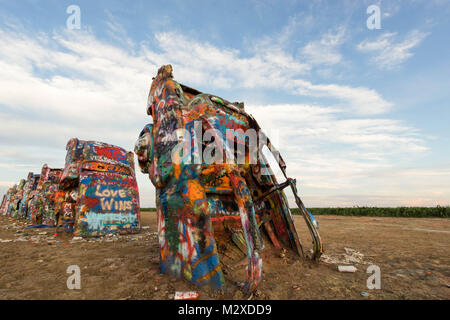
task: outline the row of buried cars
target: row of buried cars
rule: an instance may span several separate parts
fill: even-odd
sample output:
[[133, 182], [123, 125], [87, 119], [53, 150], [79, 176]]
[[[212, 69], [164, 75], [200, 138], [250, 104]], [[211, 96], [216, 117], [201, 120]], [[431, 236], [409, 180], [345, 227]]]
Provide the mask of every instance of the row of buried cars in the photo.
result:
[[101, 236], [113, 233], [131, 233], [140, 231], [140, 216], [139, 193], [135, 175], [134, 154], [114, 145], [93, 141], [86, 141], [73, 138], [67, 144], [66, 148], [67, 152], [64, 168], [51, 168], [45, 163], [40, 174], [29, 173], [27, 179], [23, 179], [16, 185], [10, 188], [4, 196], [0, 208], [0, 215], [7, 216], [13, 219], [28, 221], [37, 226], [54, 226], [61, 230], [73, 233], [77, 236]]
[[[221, 289], [225, 284], [225, 274], [229, 274], [248, 291], [254, 291], [261, 281], [263, 273], [263, 258], [273, 268], [278, 264], [286, 263], [286, 254], [293, 258], [310, 256], [314, 261], [319, 261], [323, 248], [316, 221], [306, 208], [298, 194], [295, 179], [289, 178], [286, 171], [286, 163], [252, 116], [245, 112], [243, 103], [229, 101], [183, 85], [173, 79], [172, 65], [163, 65], [151, 83], [146, 112], [154, 120], [143, 128], [135, 147], [139, 166], [142, 172], [147, 174], [156, 189], [156, 203], [161, 273], [184, 279], [198, 286], [208, 285]], [[28, 179], [10, 190], [3, 201], [1, 212], [14, 218], [31, 220], [35, 224], [57, 225], [82, 236], [101, 236], [109, 233], [137, 231], [140, 227], [139, 196], [135, 177], [134, 154], [118, 147], [102, 143], [72, 139], [67, 144], [67, 155], [64, 169], [51, 169], [44, 165], [40, 176], [30, 174]], [[305, 251], [297, 233], [287, 196], [284, 192], [286, 188], [290, 190], [311, 234], [312, 249]], [[279, 184], [273, 170], [280, 168], [284, 182]], [[247, 133], [258, 133], [258, 144], [256, 148]], [[234, 276], [245, 263], [245, 274]], [[252, 148], [257, 161], [251, 161], [250, 149], [253, 144]], [[273, 168], [266, 155], [274, 160]], [[240, 158], [246, 161], [230, 161]]]

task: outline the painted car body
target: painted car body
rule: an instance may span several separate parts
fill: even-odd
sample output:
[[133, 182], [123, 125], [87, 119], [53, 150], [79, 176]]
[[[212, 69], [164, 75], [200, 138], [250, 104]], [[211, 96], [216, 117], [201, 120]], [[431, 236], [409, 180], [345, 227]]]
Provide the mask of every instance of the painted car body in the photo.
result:
[[18, 218], [19, 208], [20, 203], [23, 197], [24, 188], [25, 184], [25, 180], [21, 179], [17, 186], [16, 190], [15, 191], [14, 196], [11, 200], [11, 209], [10, 214], [11, 218], [16, 219]]
[[69, 141], [66, 147], [67, 151], [66, 162], [61, 178], [62, 191], [66, 192], [65, 200], [60, 204], [63, 211], [61, 224], [70, 228], [70, 221], [73, 220], [73, 228], [76, 235], [86, 236], [99, 236], [111, 233], [131, 233], [140, 231], [140, 219], [139, 192], [135, 176], [134, 161], [134, 154], [116, 146], [100, 142], [79, 140], [75, 138]]
[[5, 199], [2, 208], [2, 215], [7, 216], [8, 216], [11, 214], [13, 206], [12, 203], [13, 203], [15, 194], [17, 189], [17, 185], [12, 186], [14, 187], [9, 188], [5, 196]]
[[3, 215], [3, 212], [6, 205], [7, 199], [7, 195], [5, 194], [4, 193], [0, 207], [0, 215]]
[[[146, 126], [141, 132], [135, 148], [141, 171], [148, 174], [156, 189], [156, 199], [160, 252], [160, 271], [175, 277], [182, 277], [199, 286], [206, 285], [221, 288], [224, 284], [223, 268], [241, 258], [240, 251], [247, 259], [245, 288], [249, 291], [255, 290], [262, 277], [262, 263], [261, 252], [278, 251], [287, 248], [300, 257], [304, 253], [297, 234], [283, 188], [290, 186], [294, 192], [298, 204], [314, 239], [313, 258], [317, 260], [322, 252], [321, 239], [295, 189], [295, 180], [286, 177], [284, 160], [278, 156], [278, 162], [287, 180], [279, 185], [265, 157], [260, 151], [257, 163], [250, 163], [250, 156], [245, 154], [241, 158], [242, 162], [227, 162], [224, 155], [239, 157], [239, 146], [249, 148], [249, 142], [240, 134], [250, 129], [261, 131], [255, 119], [245, 112], [242, 103], [231, 103], [219, 97], [203, 93], [178, 83], [173, 78], [171, 65], [160, 67], [151, 85], [146, 112], [153, 117], [153, 123]], [[228, 128], [235, 130], [231, 138], [232, 145], [237, 144], [237, 153], [230, 149], [225, 140]], [[208, 130], [212, 132], [207, 140], [222, 146], [222, 154], [205, 142], [205, 135]], [[267, 138], [264, 145], [274, 154], [278, 154]], [[209, 153], [214, 161], [205, 161], [206, 157], [200, 156]]]
[[28, 197], [27, 195], [28, 200], [27, 207], [27, 218], [35, 224], [41, 224], [43, 223], [51, 225], [56, 225], [56, 221], [55, 202], [55, 197], [60, 187], [60, 178], [63, 170], [59, 168], [51, 168], [46, 164], [44, 164], [41, 171], [41, 174], [36, 176], [34, 179], [38, 179], [35, 189], [30, 190]]
[[24, 188], [22, 199], [20, 202], [19, 206], [19, 210], [18, 217], [19, 219], [23, 220], [28, 218], [28, 212], [30, 201], [33, 195], [33, 190], [34, 192], [37, 188], [38, 182], [39, 182], [40, 176], [30, 172], [25, 183]]

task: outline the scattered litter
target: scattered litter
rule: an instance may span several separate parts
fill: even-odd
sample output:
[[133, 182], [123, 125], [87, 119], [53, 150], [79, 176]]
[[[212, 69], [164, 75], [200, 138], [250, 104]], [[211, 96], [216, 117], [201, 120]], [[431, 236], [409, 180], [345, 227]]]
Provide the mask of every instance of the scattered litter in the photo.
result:
[[360, 252], [350, 248], [344, 248], [345, 253], [341, 254], [333, 254], [329, 255], [323, 254], [320, 259], [320, 261], [321, 261], [328, 264], [371, 264], [371, 262], [364, 261], [364, 256], [365, 255]]
[[361, 296], [366, 297], [370, 296], [369, 295], [369, 293], [365, 292], [361, 292]]
[[174, 300], [197, 300], [199, 297], [200, 296], [198, 292], [196, 291], [181, 292], [177, 291], [175, 294]]
[[9, 239], [1, 240], [0, 238], [0, 242], [4, 243], [8, 242], [12, 242], [14, 240]]
[[148, 229], [151, 227], [149, 226], [142, 226], [141, 229]]
[[352, 272], [352, 273], [357, 271], [357, 268], [353, 266], [347, 266], [339, 265], [338, 267], [338, 271], [341, 272]]
[[40, 232], [37, 234], [41, 235], [45, 235], [48, 233], [46, 232]]

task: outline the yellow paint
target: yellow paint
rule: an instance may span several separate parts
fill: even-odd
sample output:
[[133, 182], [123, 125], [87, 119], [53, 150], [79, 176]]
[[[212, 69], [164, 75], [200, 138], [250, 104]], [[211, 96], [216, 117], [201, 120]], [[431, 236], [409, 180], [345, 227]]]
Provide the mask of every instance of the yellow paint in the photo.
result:
[[219, 265], [217, 266], [209, 273], [202, 277], [198, 279], [198, 282], [200, 282], [208, 279], [212, 277], [211, 276], [215, 274], [220, 270], [220, 266]]
[[188, 181], [187, 182], [187, 198], [193, 203], [197, 200], [201, 200], [205, 199], [204, 192], [204, 190], [199, 181], [195, 180], [190, 180]]
[[205, 255], [197, 260], [192, 266], [193, 269], [195, 269], [198, 264], [203, 261], [208, 259], [212, 256], [217, 253], [217, 249], [215, 248], [213, 251], [206, 255]]

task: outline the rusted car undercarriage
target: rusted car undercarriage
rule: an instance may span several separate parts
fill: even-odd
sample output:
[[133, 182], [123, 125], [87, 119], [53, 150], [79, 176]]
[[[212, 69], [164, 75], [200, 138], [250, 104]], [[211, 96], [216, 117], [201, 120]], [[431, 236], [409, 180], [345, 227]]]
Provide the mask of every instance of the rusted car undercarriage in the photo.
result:
[[[243, 264], [243, 256], [246, 267], [245, 290], [254, 291], [262, 278], [262, 257], [270, 257], [270, 252], [290, 251], [298, 256], [304, 256], [303, 248], [296, 231], [290, 209], [283, 188], [290, 187], [311, 234], [313, 241], [313, 259], [317, 261], [322, 253], [322, 245], [315, 219], [307, 210], [297, 192], [295, 180], [287, 177], [285, 163], [270, 141], [264, 134], [255, 119], [244, 111], [243, 103], [231, 103], [214, 95], [206, 94], [178, 83], [173, 78], [171, 65], [161, 66], [152, 82], [148, 99], [147, 113], [153, 117], [153, 123], [144, 127], [135, 146], [141, 171], [148, 174], [156, 189], [156, 202], [158, 221], [161, 272], [177, 277], [182, 277], [199, 286], [206, 285], [221, 288], [224, 284], [224, 271]], [[266, 146], [277, 160], [286, 181], [279, 185], [261, 149]], [[258, 139], [256, 145], [251, 139], [251, 132], [256, 132]]]

